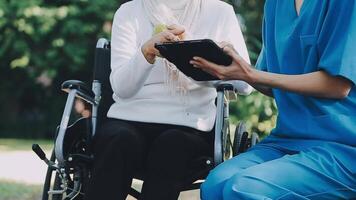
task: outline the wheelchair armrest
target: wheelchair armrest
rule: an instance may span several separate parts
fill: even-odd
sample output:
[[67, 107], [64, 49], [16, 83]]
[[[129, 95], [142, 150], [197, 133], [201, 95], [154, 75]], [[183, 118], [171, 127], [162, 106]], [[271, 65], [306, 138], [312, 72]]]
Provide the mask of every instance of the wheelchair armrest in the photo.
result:
[[229, 81], [222, 81], [218, 83], [215, 87], [216, 87], [218, 91], [221, 90], [225, 90], [230, 97], [232, 97], [232, 100], [236, 100], [236, 96], [237, 94], [242, 95], [248, 95], [252, 93], [254, 89], [253, 88], [253, 87], [246, 83], [247, 82], [236, 80], [231, 80]]
[[225, 82], [223, 82], [219, 83], [216, 87], [216, 89], [218, 92], [223, 91], [234, 91], [234, 87], [233, 84]]
[[61, 86], [61, 89], [66, 92], [68, 93], [72, 90], [77, 90], [77, 97], [78, 97], [90, 103], [95, 104], [96, 104], [95, 99], [95, 95], [88, 85], [81, 81], [77, 80], [68, 80], [64, 82], [63, 82]]

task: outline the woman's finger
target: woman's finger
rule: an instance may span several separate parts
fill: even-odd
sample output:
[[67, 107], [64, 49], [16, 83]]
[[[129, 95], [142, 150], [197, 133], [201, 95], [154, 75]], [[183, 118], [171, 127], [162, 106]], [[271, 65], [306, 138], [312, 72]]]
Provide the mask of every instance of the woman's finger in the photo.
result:
[[184, 33], [185, 32], [185, 28], [184, 27], [179, 25], [174, 24], [172, 25], [171, 25], [167, 27], [168, 31], [175, 35], [180, 35]]
[[180, 40], [179, 37], [168, 31], [166, 31], [162, 33], [164, 38], [164, 41], [162, 42], [167, 41], [178, 41]]
[[165, 40], [170, 41], [174, 39], [174, 35], [168, 31], [166, 31], [162, 33]]
[[156, 48], [153, 50], [155, 55], [159, 57], [162, 57], [159, 51], [160, 50], [157, 50]]

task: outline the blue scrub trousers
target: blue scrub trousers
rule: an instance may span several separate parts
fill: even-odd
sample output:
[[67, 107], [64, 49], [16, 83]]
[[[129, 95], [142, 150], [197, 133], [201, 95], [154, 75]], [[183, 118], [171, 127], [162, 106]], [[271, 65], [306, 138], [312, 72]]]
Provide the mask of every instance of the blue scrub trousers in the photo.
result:
[[325, 148], [321, 147], [313, 147], [303, 151], [298, 152], [288, 151], [269, 144], [258, 144], [247, 152], [231, 159], [223, 163], [211, 171], [206, 181], [201, 188], [201, 196], [203, 200], [254, 200], [281, 199], [288, 200], [325, 199], [356, 199], [356, 175], [341, 164], [336, 157]]

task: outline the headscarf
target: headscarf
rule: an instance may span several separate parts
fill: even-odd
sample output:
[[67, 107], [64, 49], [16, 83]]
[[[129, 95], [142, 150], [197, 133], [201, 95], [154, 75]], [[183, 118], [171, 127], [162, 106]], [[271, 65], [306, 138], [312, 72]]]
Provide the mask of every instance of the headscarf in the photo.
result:
[[[160, 26], [169, 26], [174, 24], [183, 26], [185, 28], [184, 39], [189, 39], [194, 31], [195, 24], [197, 20], [200, 15], [203, 0], [142, 0], [142, 4], [145, 11], [147, 17], [152, 24], [154, 29]], [[177, 69], [175, 65], [163, 58], [156, 59], [156, 63], [160, 62], [166, 67], [167, 74], [165, 78], [165, 83], [168, 87], [172, 95], [173, 94], [178, 94], [184, 104], [188, 104], [188, 100], [187, 96], [188, 90], [189, 79]]]

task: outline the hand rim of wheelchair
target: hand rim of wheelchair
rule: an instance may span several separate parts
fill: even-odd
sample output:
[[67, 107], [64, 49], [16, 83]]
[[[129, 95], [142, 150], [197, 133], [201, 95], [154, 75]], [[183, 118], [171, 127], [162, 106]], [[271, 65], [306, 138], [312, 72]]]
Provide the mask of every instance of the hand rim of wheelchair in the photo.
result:
[[244, 152], [249, 148], [257, 144], [260, 140], [258, 134], [254, 132], [250, 135], [252, 136], [250, 138], [249, 135], [247, 131], [245, 122], [241, 121], [242, 122], [239, 122], [237, 128], [236, 126], [235, 133], [232, 147], [233, 155], [234, 156], [236, 156]]

